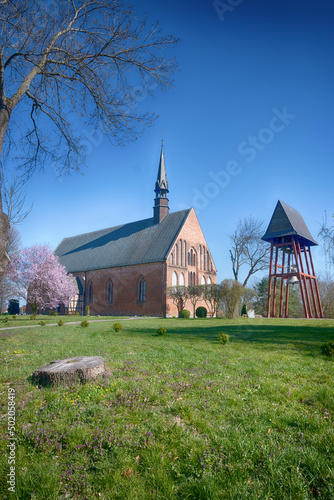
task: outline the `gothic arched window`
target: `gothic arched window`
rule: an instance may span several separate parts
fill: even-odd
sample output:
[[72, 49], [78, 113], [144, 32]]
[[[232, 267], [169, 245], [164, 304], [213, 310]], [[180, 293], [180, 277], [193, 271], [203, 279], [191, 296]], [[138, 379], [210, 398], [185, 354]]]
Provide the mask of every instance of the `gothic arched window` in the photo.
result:
[[145, 279], [146, 278], [142, 277], [139, 282], [138, 289], [138, 300], [141, 302], [145, 302], [145, 295], [146, 289], [145, 291], [146, 286]]
[[185, 284], [184, 275], [182, 272], [180, 275], [179, 284], [180, 286], [184, 286]]
[[172, 279], [172, 286], [177, 286], [178, 284], [178, 277], [176, 272], [173, 272]]
[[91, 280], [88, 284], [88, 302], [91, 303], [93, 302], [93, 288]]
[[107, 302], [109, 303], [113, 303], [113, 283], [110, 279], [107, 284]]

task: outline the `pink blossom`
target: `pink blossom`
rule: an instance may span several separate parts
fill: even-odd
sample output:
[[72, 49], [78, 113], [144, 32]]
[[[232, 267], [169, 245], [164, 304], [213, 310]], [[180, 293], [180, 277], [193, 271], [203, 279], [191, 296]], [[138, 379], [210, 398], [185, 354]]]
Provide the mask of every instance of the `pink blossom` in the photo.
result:
[[31, 247], [24, 249], [21, 253], [13, 256], [9, 265], [8, 274], [10, 278], [16, 285], [17, 295], [27, 300], [35, 313], [38, 309], [53, 308], [57, 307], [61, 303], [68, 304], [71, 298], [77, 294], [78, 290], [75, 282], [75, 278], [67, 274], [66, 268], [60, 264], [59, 260], [48, 246], [44, 245], [35, 245]]

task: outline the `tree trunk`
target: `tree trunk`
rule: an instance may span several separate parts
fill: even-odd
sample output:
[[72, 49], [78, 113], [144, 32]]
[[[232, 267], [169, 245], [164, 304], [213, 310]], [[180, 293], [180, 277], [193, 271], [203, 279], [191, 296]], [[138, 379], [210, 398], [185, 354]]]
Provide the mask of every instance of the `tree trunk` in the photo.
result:
[[[9, 241], [9, 232], [10, 226], [9, 221], [7, 215], [3, 213], [2, 202], [2, 185], [1, 170], [0, 173], [0, 279], [4, 276], [7, 266], [9, 262], [9, 258], [7, 253], [7, 249]], [[10, 114], [6, 108], [0, 105], [0, 159], [5, 135], [8, 126]]]

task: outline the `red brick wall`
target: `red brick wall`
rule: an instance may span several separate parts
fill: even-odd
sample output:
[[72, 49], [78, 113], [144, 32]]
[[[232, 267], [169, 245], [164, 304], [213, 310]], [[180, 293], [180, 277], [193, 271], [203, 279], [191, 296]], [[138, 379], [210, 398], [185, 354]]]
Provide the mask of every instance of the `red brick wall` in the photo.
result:
[[[203, 276], [207, 284], [209, 276], [212, 283], [216, 283], [216, 269], [209, 251], [209, 260], [210, 264], [209, 269], [206, 261], [204, 270], [204, 258], [200, 259], [201, 253], [207, 255], [208, 247], [194, 209], [192, 209], [175, 242], [167, 259], [167, 287], [172, 286], [172, 276], [175, 271], [178, 278], [178, 284], [180, 284], [180, 276], [182, 272], [184, 276], [184, 286], [190, 285], [189, 278], [189, 272], [195, 273], [196, 280], [194, 284], [200, 285]], [[167, 298], [166, 311], [168, 316], [178, 316], [177, 308], [170, 298]], [[188, 264], [188, 253], [192, 248], [196, 256], [195, 266]], [[193, 311], [193, 307], [190, 301], [187, 301], [185, 308], [189, 309], [192, 315]], [[196, 308], [200, 306], [206, 307], [205, 301], [200, 301], [196, 304]], [[186, 245], [186, 250], [184, 253], [184, 242]], [[178, 256], [176, 259], [176, 244]], [[174, 259], [171, 262], [171, 253]], [[179, 250], [182, 246], [182, 252]]]
[[[89, 305], [91, 315], [138, 315], [163, 316], [165, 309], [165, 281], [164, 279], [165, 267], [162, 263], [152, 263], [133, 266], [129, 266], [76, 273], [72, 273], [77, 277], [81, 278], [86, 275], [86, 305]], [[140, 277], [145, 277], [145, 302], [139, 302], [139, 283]], [[113, 302], [108, 304], [107, 289], [109, 278], [113, 283]], [[91, 281], [93, 288], [93, 298], [92, 303], [88, 302], [88, 289]]]

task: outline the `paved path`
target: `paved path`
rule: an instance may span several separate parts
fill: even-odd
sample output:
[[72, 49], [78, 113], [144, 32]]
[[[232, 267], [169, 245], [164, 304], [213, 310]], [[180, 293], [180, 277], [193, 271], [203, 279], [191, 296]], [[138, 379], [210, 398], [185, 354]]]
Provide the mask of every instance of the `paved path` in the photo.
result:
[[[16, 329], [32, 328], [39, 327], [43, 328], [45, 327], [58, 326], [58, 323], [48, 323], [44, 326], [36, 324], [34, 325], [16, 326], [4, 327], [0, 328], [0, 331], [6, 331]], [[118, 319], [120, 320], [115, 319], [95, 320], [89, 320], [89, 323], [93, 323], [122, 321], [132, 320], [149, 319], [159, 319], [156, 317], [127, 317], [129, 318]], [[68, 322], [64, 321], [64, 325], [81, 324], [82, 319], [81, 321], [70, 321]], [[85, 320], [88, 317], [84, 317]]]

